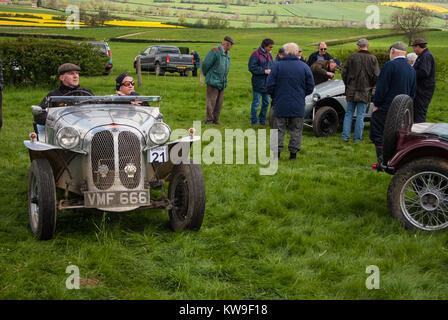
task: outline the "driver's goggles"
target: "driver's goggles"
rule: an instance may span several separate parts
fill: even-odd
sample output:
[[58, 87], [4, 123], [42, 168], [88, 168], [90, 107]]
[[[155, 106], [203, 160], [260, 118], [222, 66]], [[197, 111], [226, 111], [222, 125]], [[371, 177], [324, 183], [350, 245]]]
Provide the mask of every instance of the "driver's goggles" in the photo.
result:
[[135, 85], [135, 81], [126, 81], [121, 84], [126, 87], [130, 87]]

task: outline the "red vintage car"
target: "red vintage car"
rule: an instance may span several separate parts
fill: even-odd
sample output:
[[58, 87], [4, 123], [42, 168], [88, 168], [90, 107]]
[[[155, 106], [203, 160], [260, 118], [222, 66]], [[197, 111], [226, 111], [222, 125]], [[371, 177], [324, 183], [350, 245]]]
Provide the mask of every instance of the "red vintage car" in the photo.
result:
[[392, 216], [398, 219], [408, 229], [416, 228], [428, 231], [443, 229], [448, 227], [448, 123], [425, 123], [413, 124], [413, 103], [411, 98], [405, 95], [400, 95], [395, 98], [390, 108], [385, 125], [384, 136], [384, 158], [381, 167], [385, 172], [394, 175], [389, 186], [387, 196], [389, 210]]

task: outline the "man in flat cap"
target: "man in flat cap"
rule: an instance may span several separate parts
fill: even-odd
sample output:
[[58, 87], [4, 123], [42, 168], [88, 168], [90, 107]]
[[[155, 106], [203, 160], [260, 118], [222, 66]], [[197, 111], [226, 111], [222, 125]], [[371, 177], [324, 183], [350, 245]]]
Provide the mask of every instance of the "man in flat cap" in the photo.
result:
[[219, 122], [219, 118], [223, 103], [223, 98], [224, 90], [228, 85], [227, 77], [230, 67], [230, 56], [229, 51], [232, 47], [234, 43], [233, 39], [227, 35], [223, 40], [221, 44], [211, 49], [204, 59], [202, 65], [202, 72], [205, 76], [205, 81], [207, 85], [206, 108], [206, 118], [205, 123], [210, 124], [223, 125]]
[[417, 84], [417, 90], [414, 102], [414, 122], [417, 123], [426, 122], [426, 116], [427, 110], [435, 90], [435, 62], [434, 57], [427, 47], [427, 43], [425, 39], [421, 38], [416, 38], [412, 45], [414, 51], [418, 57], [413, 66], [416, 72]]
[[[81, 70], [80, 66], [70, 63], [65, 63], [58, 67], [58, 73], [60, 81], [60, 86], [54, 90], [48, 93], [43, 99], [40, 104], [41, 108], [46, 108], [48, 103], [49, 97], [54, 96], [67, 96], [71, 95], [78, 96], [93, 96], [93, 93], [89, 89], [83, 88], [79, 86], [79, 73]], [[34, 119], [36, 124], [44, 125], [46, 118], [46, 114], [38, 114]]]
[[382, 68], [376, 86], [375, 93], [373, 99], [374, 106], [370, 126], [370, 139], [375, 145], [378, 163], [377, 169], [382, 167], [378, 165], [382, 163], [383, 155], [383, 134], [387, 113], [391, 104], [393, 99], [398, 95], [405, 94], [414, 99], [416, 92], [416, 75], [412, 66], [407, 62], [406, 55], [406, 51], [407, 47], [405, 43], [401, 42], [395, 42], [390, 48], [389, 52], [390, 60]]
[[338, 59], [331, 59], [329, 60], [319, 60], [312, 64], [310, 68], [313, 74], [315, 85], [325, 82], [334, 78], [335, 72], [338, 68], [339, 70], [342, 62]]
[[360, 39], [357, 43], [358, 51], [350, 55], [344, 64], [341, 74], [345, 85], [345, 92], [347, 103], [347, 111], [346, 111], [343, 125], [342, 138], [344, 142], [349, 142], [353, 117], [356, 109], [356, 121], [354, 129], [354, 134], [353, 141], [356, 143], [361, 141], [364, 127], [364, 117], [368, 103], [370, 103], [372, 90], [374, 88], [380, 72], [378, 61], [376, 57], [368, 51], [369, 43], [367, 39]]

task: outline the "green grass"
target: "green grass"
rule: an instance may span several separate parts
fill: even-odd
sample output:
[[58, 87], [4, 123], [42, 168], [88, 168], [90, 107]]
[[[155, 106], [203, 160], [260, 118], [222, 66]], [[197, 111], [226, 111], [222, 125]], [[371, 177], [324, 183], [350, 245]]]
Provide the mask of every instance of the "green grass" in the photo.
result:
[[[258, 165], [202, 165], [205, 178], [207, 199], [204, 223], [200, 231], [173, 233], [168, 226], [168, 214], [163, 211], [140, 211], [124, 213], [106, 213], [95, 211], [69, 211], [58, 214], [56, 238], [42, 243], [34, 239], [28, 225], [27, 198], [28, 155], [23, 143], [32, 129], [31, 104], [38, 104], [48, 90], [44, 88], [6, 88], [3, 93], [4, 126], [0, 135], [0, 299], [448, 299], [448, 236], [446, 231], [429, 233], [404, 230], [389, 214], [386, 205], [386, 193], [391, 175], [364, 170], [375, 161], [374, 147], [368, 140], [369, 126], [367, 122], [363, 142], [359, 144], [341, 143], [340, 134], [327, 138], [316, 138], [308, 127], [304, 129], [302, 150], [295, 163], [289, 163], [286, 154], [282, 155], [277, 174], [270, 176], [260, 176]], [[153, 74], [143, 73], [143, 87], [135, 89], [142, 94], [160, 95], [164, 98], [160, 109], [171, 128], [190, 128], [195, 120], [203, 121], [205, 116], [205, 87], [200, 87], [199, 78], [185, 78], [170, 74], [156, 78]], [[248, 129], [251, 97], [250, 75], [247, 69], [248, 57], [267, 33], [261, 35], [252, 30], [231, 30], [236, 43], [231, 52], [232, 58], [229, 85], [225, 92], [221, 121], [227, 129]], [[114, 61], [113, 73], [109, 76], [82, 77], [81, 84], [99, 95], [114, 93], [114, 78], [124, 70], [134, 75], [132, 68], [133, 57], [146, 45], [110, 42]], [[324, 29], [308, 32], [298, 29], [271, 29], [272, 35], [278, 45], [290, 40], [304, 45], [322, 38], [329, 39], [341, 37], [341, 30]], [[448, 122], [446, 109], [448, 84], [440, 81], [428, 113], [428, 121]], [[209, 38], [220, 40], [226, 32], [207, 30], [162, 30], [160, 36], [202, 40], [208, 31]], [[74, 264], [80, 268], [81, 279], [89, 279], [95, 286], [72, 290], [65, 289], [66, 267]], [[428, 35], [431, 51], [446, 59], [447, 33], [433, 32]], [[366, 290], [366, 268], [369, 264], [378, 266], [381, 273], [380, 290]], [[372, 39], [372, 46], [386, 48], [398, 38]], [[212, 44], [193, 45], [203, 58]], [[355, 35], [353, 29], [346, 29], [344, 35]], [[351, 44], [329, 47], [334, 50]], [[315, 48], [304, 46], [309, 53]], [[211, 127], [202, 125], [202, 130]]]

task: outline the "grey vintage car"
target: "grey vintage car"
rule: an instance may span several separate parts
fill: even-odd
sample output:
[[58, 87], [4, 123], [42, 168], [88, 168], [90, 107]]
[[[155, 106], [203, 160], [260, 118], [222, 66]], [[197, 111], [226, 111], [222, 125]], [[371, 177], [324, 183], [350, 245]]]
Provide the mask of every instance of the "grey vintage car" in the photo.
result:
[[[200, 136], [194, 136], [194, 129], [190, 129], [183, 138], [169, 142], [171, 131], [168, 125], [164, 123], [159, 107], [140, 106], [144, 103], [161, 101], [159, 96], [62, 96], [49, 98], [47, 109], [32, 105], [33, 114], [46, 114], [45, 126], [37, 125], [36, 132], [30, 133], [30, 140], [23, 141], [29, 152], [31, 163], [28, 187], [29, 218], [32, 231], [38, 239], [51, 239], [55, 232], [57, 211], [71, 209], [94, 208], [105, 211], [118, 212], [140, 209], [163, 209], [168, 211], [171, 228], [176, 231], [186, 229], [199, 229], [202, 224], [205, 208], [205, 188], [201, 165], [192, 163], [188, 156], [192, 142], [199, 140]], [[164, 190], [168, 184], [168, 193]], [[158, 196], [153, 198], [154, 192]]]
[[[317, 85], [314, 89], [313, 93], [309, 95], [305, 98], [305, 107], [304, 124], [313, 128], [314, 134], [318, 137], [330, 136], [336, 133], [339, 125], [343, 122], [347, 106], [345, 94], [345, 86], [342, 80], [330, 80]], [[373, 108], [373, 103], [370, 103], [367, 108], [364, 121], [370, 121]], [[271, 107], [269, 118], [272, 124], [273, 111]]]

